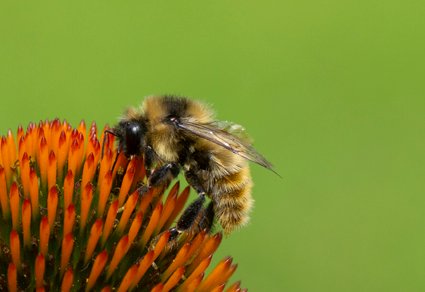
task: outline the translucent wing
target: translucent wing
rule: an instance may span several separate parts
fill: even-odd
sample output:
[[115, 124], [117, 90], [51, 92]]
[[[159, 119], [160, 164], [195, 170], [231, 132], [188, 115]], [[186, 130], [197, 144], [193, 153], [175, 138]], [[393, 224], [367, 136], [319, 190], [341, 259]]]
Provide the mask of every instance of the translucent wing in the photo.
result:
[[220, 129], [229, 133], [235, 136], [241, 140], [246, 144], [251, 145], [253, 141], [252, 140], [248, 135], [246, 132], [244, 127], [240, 125], [231, 122], [225, 121], [214, 121], [208, 124], [212, 127], [214, 127]]
[[241, 126], [224, 122], [215, 122], [206, 124], [204, 123], [196, 123], [184, 120], [182, 120], [176, 123], [177, 127], [192, 134], [210, 141], [225, 148], [234, 153], [242, 157], [273, 171], [273, 167], [271, 163], [267, 161], [264, 157], [255, 150], [248, 139], [242, 138], [235, 135], [243, 134], [243, 129]]

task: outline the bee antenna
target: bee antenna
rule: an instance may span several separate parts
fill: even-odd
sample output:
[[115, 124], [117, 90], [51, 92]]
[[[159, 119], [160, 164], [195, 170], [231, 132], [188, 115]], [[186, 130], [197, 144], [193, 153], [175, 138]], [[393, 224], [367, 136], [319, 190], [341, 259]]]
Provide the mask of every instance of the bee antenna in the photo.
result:
[[[107, 129], [103, 132], [105, 133], [104, 136], [102, 145], [101, 158], [102, 159], [103, 159], [104, 153], [104, 148], [106, 143], [105, 142], [107, 138], [107, 135], [105, 134], [110, 134], [116, 137], [121, 137], [120, 135], [116, 133], [113, 130]], [[120, 147], [118, 147], [116, 156], [111, 170], [113, 172], [114, 169], [118, 159], [120, 152], [121, 154]]]
[[110, 134], [116, 137], [119, 137], [119, 135], [111, 130], [107, 129], [104, 131], [104, 135], [102, 144], [101, 159], [103, 158], [104, 152], [105, 142], [107, 138], [107, 135], [105, 134]]

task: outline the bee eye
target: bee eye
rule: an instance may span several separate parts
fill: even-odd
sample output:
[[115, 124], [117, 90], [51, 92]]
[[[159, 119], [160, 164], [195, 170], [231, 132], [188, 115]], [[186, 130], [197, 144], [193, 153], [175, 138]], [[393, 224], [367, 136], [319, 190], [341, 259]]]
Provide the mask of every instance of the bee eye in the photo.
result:
[[127, 156], [139, 154], [141, 149], [144, 136], [144, 132], [141, 125], [138, 122], [134, 121], [128, 121], [124, 123], [125, 130], [124, 143], [125, 146], [124, 151]]

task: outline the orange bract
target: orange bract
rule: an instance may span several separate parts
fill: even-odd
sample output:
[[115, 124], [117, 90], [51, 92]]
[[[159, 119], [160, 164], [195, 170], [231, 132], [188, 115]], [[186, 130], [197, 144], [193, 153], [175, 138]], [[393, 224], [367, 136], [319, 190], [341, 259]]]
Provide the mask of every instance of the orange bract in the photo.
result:
[[[166, 194], [164, 187], [146, 189], [147, 178], [142, 155], [129, 159], [121, 153], [118, 157], [114, 136], [101, 131], [99, 139], [96, 123], [92, 123], [89, 128], [82, 121], [77, 128], [72, 128], [67, 122], [56, 119], [51, 121], [42, 121], [37, 125], [32, 123], [25, 129], [19, 126], [16, 137], [10, 131], [0, 139], [0, 225], [0, 243], [7, 243], [8, 254], [0, 258], [1, 272], [0, 277], [8, 281], [0, 281], [0, 290], [54, 290], [61, 286], [62, 291], [101, 289], [105, 291], [135, 289], [165, 291], [222, 290], [236, 268], [229, 259], [220, 262], [209, 276], [204, 276], [213, 254], [221, 242], [222, 234], [210, 235], [206, 231], [182, 233], [170, 230], [182, 212], [189, 197], [189, 186], [181, 192], [179, 182], [175, 183]], [[238, 282], [229, 287], [229, 291], [240, 291]], [[111, 168], [116, 159], [115, 169]]]

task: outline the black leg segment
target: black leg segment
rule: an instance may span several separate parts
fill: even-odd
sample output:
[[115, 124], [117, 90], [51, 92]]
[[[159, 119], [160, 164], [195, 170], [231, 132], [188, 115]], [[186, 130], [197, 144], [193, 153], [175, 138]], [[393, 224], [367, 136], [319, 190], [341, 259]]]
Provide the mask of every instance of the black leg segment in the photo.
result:
[[203, 211], [203, 213], [199, 223], [199, 228], [202, 230], [207, 230], [207, 232], [210, 232], [213, 226], [215, 213], [214, 212], [214, 206], [212, 200], [208, 205]]
[[199, 195], [203, 195], [206, 194], [206, 191], [203, 186], [200, 179], [199, 178], [195, 171], [191, 170], [189, 170], [185, 172], [185, 176], [186, 180], [189, 184]]
[[178, 164], [174, 163], [167, 163], [154, 171], [149, 177], [148, 182], [149, 187], [154, 187], [168, 184], [172, 180], [179, 174], [180, 168]]
[[201, 195], [187, 207], [182, 215], [178, 221], [176, 226], [177, 230], [182, 231], [189, 230], [198, 217], [200, 212], [203, 207], [203, 204], [205, 200], [205, 195]]

